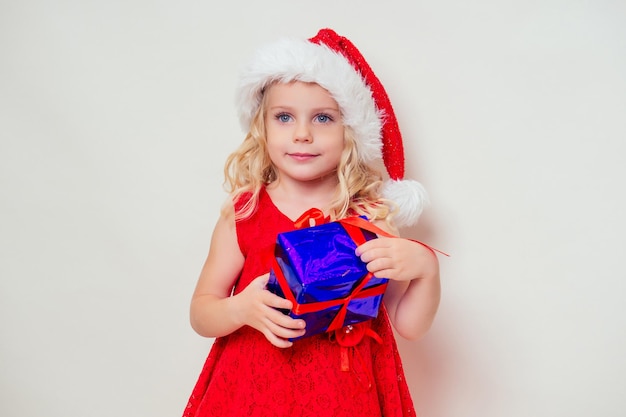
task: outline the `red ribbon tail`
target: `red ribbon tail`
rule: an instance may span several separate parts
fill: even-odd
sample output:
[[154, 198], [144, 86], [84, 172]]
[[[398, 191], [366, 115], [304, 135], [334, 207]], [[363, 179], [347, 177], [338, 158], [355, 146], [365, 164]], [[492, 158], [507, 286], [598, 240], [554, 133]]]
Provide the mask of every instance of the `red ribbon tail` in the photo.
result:
[[[387, 232], [370, 222], [360, 217], [349, 217], [338, 221], [345, 226], [346, 224], [358, 227], [362, 229], [367, 230], [378, 235], [386, 237], [397, 237]], [[411, 239], [407, 239], [420, 244], [433, 252], [439, 253], [445, 256], [449, 257], [450, 255], [427, 244], [417, 240]]]
[[350, 369], [351, 358], [350, 357], [350, 348], [343, 346], [342, 345], [340, 350], [341, 360], [341, 370], [345, 372], [349, 371]]

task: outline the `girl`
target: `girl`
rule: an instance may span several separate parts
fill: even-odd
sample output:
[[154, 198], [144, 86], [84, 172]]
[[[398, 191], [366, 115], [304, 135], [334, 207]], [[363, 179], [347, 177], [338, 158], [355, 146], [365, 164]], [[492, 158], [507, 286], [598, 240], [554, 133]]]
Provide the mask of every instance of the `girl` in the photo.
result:
[[[278, 233], [293, 230], [300, 215], [313, 207], [321, 209], [331, 221], [354, 215], [364, 215], [381, 228], [395, 235], [397, 226], [413, 223], [421, 211], [422, 188], [418, 183], [402, 179], [404, 167], [401, 138], [393, 112], [384, 89], [356, 48], [346, 39], [325, 28], [310, 40], [284, 40], [261, 49], [242, 74], [238, 95], [241, 121], [248, 133], [242, 145], [227, 160], [225, 174], [231, 197], [226, 203], [214, 229], [210, 250], [191, 301], [191, 325], [199, 335], [216, 338], [183, 416], [188, 417], [227, 416], [411, 416], [415, 414], [390, 323], [403, 338], [417, 339], [429, 329], [438, 307], [440, 295], [438, 260], [430, 248], [410, 240], [393, 237], [378, 237], [358, 247], [356, 253], [376, 276], [390, 279], [377, 319], [289, 342], [305, 333], [303, 321], [283, 314], [277, 309], [291, 309], [291, 302], [266, 290], [272, 250]], [[382, 156], [390, 178], [384, 185], [381, 174], [370, 165]]]

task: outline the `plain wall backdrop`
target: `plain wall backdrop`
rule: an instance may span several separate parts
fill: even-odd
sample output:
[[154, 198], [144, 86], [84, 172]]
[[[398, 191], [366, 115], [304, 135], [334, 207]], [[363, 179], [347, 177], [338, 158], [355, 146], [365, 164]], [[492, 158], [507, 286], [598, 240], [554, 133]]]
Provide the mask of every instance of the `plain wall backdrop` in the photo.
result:
[[432, 201], [416, 228], [404, 231], [406, 236], [421, 239], [453, 255], [441, 260], [443, 295], [440, 311], [429, 334], [418, 342], [399, 341], [416, 407], [421, 417], [617, 417], [626, 414], [626, 275], [624, 267], [626, 197], [626, 3], [617, 0], [471, 1], [392, 1], [240, 2], [116, 0], [102, 1], [0, 0], [0, 415], [8, 417], [139, 416], [168, 417], [181, 415], [212, 341], [195, 335], [188, 322], [188, 305], [225, 194], [222, 189], [224, 159], [244, 139], [233, 108], [238, 69], [258, 46], [282, 36], [311, 37], [322, 27], [331, 27], [356, 43], [388, 90], [404, 135], [408, 176], [424, 183]]

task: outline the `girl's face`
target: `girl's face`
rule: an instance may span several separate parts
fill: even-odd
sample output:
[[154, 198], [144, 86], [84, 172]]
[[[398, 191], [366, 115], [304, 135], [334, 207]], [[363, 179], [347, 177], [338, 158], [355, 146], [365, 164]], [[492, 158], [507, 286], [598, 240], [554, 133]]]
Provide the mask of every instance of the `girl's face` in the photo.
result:
[[344, 148], [344, 128], [339, 107], [328, 91], [316, 84], [296, 81], [288, 84], [276, 83], [266, 91], [266, 108], [265, 123], [268, 153], [280, 179], [302, 182], [325, 180], [337, 181], [336, 171]]

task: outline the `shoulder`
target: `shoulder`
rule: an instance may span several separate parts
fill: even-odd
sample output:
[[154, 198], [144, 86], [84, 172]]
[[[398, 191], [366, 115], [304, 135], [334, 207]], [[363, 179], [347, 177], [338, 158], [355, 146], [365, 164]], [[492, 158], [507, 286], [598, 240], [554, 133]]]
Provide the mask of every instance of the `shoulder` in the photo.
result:
[[235, 206], [232, 200], [228, 198], [224, 203], [221, 210], [220, 215], [215, 225], [214, 232], [213, 231], [214, 237], [225, 237], [229, 235], [236, 236]]

